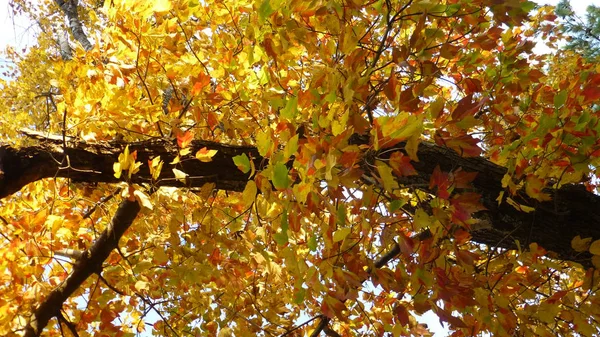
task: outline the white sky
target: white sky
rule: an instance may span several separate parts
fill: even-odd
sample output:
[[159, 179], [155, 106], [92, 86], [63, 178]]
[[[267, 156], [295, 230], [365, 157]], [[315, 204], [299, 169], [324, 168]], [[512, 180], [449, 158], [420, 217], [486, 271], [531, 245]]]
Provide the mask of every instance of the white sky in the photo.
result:
[[4, 46], [10, 45], [14, 46], [25, 47], [34, 43], [35, 43], [34, 32], [37, 29], [36, 24], [23, 17], [13, 17], [12, 10], [10, 4], [10, 0], [0, 0], [0, 49], [4, 50]]

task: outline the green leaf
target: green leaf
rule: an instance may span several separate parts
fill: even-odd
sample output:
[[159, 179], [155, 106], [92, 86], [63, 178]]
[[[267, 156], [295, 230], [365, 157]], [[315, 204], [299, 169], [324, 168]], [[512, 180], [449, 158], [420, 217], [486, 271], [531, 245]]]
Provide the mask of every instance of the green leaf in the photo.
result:
[[262, 25], [265, 22], [266, 18], [276, 11], [271, 7], [270, 0], [263, 0], [263, 1], [258, 11], [259, 21]]
[[261, 156], [266, 157], [271, 149], [273, 142], [272, 144], [271, 134], [267, 132], [259, 132], [257, 136], [256, 137], [257, 147]]
[[235, 156], [234, 155], [233, 160], [237, 167], [244, 173], [248, 173], [251, 169], [250, 161], [247, 155], [245, 154], [240, 154], [242, 155]]
[[297, 113], [298, 109], [297, 110], [298, 102], [298, 98], [297, 96], [293, 96], [292, 98], [288, 100], [285, 106], [281, 111], [281, 117], [289, 121], [293, 121]]
[[394, 212], [402, 207], [405, 203], [405, 201], [403, 200], [393, 200], [392, 202], [391, 200], [389, 207], [389, 211], [390, 213]]
[[414, 226], [416, 230], [420, 230], [424, 228], [426, 228], [430, 226], [431, 222], [429, 215], [422, 209], [419, 208], [415, 213], [413, 220]]
[[290, 179], [288, 175], [288, 168], [282, 163], [276, 163], [273, 169], [273, 175], [272, 180], [274, 187], [278, 190], [283, 190], [289, 187], [290, 183]]
[[559, 93], [555, 95], [554, 100], [554, 105], [557, 109], [561, 107], [565, 104], [568, 97], [568, 91], [566, 90], [564, 90]]
[[345, 226], [346, 222], [346, 208], [344, 204], [339, 204], [341, 205], [338, 205], [336, 214], [337, 220], [337, 224], [340, 226]]
[[307, 243], [308, 248], [313, 252], [316, 251], [317, 247], [317, 237], [314, 235], [312, 235], [309, 239]]
[[343, 228], [336, 230], [333, 234], [333, 240], [334, 242], [338, 242], [344, 240], [351, 232], [351, 228], [349, 227], [345, 227], [347, 228]]
[[287, 160], [289, 158], [298, 151], [298, 145], [299, 135], [294, 135], [288, 142], [285, 147], [284, 152], [284, 156]]
[[274, 239], [278, 245], [284, 245], [288, 243], [289, 239], [287, 233], [288, 227], [289, 227], [287, 211], [286, 209], [282, 214], [281, 219], [281, 232], [277, 233], [274, 235]]
[[306, 289], [302, 288], [301, 287], [294, 295], [294, 303], [298, 304], [303, 303], [306, 295]]

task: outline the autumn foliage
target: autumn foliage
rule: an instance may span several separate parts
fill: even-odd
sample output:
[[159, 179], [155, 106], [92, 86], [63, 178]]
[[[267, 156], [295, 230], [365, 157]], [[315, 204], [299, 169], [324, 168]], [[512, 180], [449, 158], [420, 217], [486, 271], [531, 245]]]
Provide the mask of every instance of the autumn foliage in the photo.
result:
[[173, 0], [38, 1], [12, 0], [11, 9], [30, 18], [42, 28], [35, 46], [23, 51], [5, 51], [14, 64], [4, 69], [0, 94], [0, 334], [35, 336], [318, 336], [406, 336], [430, 334], [414, 317], [432, 311], [457, 336], [593, 336], [600, 330], [600, 197], [595, 196], [600, 160], [600, 68], [569, 51], [540, 56], [532, 52], [536, 40], [553, 45], [560, 38], [552, 8], [518, 0], [331, 0]]

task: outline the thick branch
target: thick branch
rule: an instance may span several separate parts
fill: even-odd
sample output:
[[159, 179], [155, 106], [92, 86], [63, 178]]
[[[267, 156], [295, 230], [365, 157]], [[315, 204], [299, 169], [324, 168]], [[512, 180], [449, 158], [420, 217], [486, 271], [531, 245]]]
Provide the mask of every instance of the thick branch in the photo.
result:
[[67, 17], [74, 37], [82, 45], [85, 50], [89, 50], [93, 47], [83, 30], [83, 27], [77, 13], [77, 0], [54, 0], [56, 2]]
[[36, 309], [32, 317], [25, 330], [25, 337], [32, 337], [39, 336], [48, 323], [50, 319], [59, 315], [63, 304], [85, 281], [91, 275], [101, 271], [102, 264], [109, 255], [112, 250], [117, 247], [119, 240], [135, 219], [140, 209], [137, 201], [132, 201], [124, 200], [119, 206], [110, 224], [88, 251], [79, 258], [75, 264], [72, 272], [63, 283], [52, 291]]
[[[4, 172], [0, 176], [0, 199], [13, 194], [29, 183], [48, 177], [62, 177], [69, 178], [76, 182], [98, 183], [102, 182], [113, 183], [121, 181], [114, 176], [113, 164], [118, 161], [118, 156], [125, 148], [125, 144], [109, 143], [98, 143], [94, 144], [78, 143], [63, 150], [61, 137], [50, 136], [42, 145], [17, 149], [5, 146], [0, 146], [0, 170]], [[215, 183], [218, 189], [233, 191], [243, 191], [249, 176], [241, 172], [233, 162], [232, 157], [244, 154], [254, 159], [255, 167], [259, 170], [264, 166], [264, 161], [256, 148], [247, 146], [234, 146], [204, 141], [195, 141], [190, 145], [192, 155], [204, 147], [219, 150], [210, 163], [204, 163], [194, 158], [183, 158], [181, 162], [175, 165], [169, 165], [178, 154], [178, 147], [172, 143], [161, 141], [149, 141], [128, 144], [130, 152], [137, 151], [137, 160], [143, 164], [139, 172], [132, 176], [131, 183], [151, 183], [155, 186], [199, 187], [210, 182]], [[152, 181], [148, 161], [158, 156], [166, 162], [157, 181]], [[172, 170], [174, 167], [188, 174], [185, 182], [177, 180]], [[36, 134], [37, 139], [43, 137]]]
[[60, 51], [61, 56], [63, 60], [71, 60], [72, 58], [72, 50], [69, 44], [68, 37], [68, 32], [59, 27], [58, 24], [55, 30], [57, 35], [57, 41], [59, 45]]
[[[576, 254], [571, 248], [570, 241], [576, 235], [600, 239], [600, 197], [577, 185], [564, 186], [558, 190], [551, 190], [553, 200], [541, 203], [526, 197], [512, 197], [519, 202], [536, 209], [532, 213], [523, 213], [504, 201], [499, 205], [497, 199], [502, 189], [501, 181], [507, 170], [483, 158], [463, 158], [452, 150], [423, 141], [418, 148], [419, 162], [412, 163], [419, 175], [398, 178], [400, 183], [428, 190], [430, 178], [437, 165], [446, 173], [461, 168], [465, 171], [478, 173], [473, 183], [474, 190], [482, 195], [481, 203], [488, 209], [475, 215], [484, 222], [489, 223], [490, 227], [472, 231], [473, 241], [497, 247], [516, 248], [515, 239], [523, 246], [536, 242], [548, 250], [556, 252], [558, 258], [580, 262], [589, 267], [589, 255]], [[120, 181], [113, 176], [113, 165], [124, 148], [125, 144], [113, 143], [87, 144], [71, 140], [72, 146], [66, 149], [61, 148], [62, 140], [48, 138], [39, 146], [16, 149], [6, 146], [0, 147], [0, 198], [13, 194], [29, 183], [48, 177], [67, 177], [76, 182], [96, 183], [101, 182], [113, 183]], [[206, 183], [215, 183], [217, 189], [242, 192], [250, 175], [241, 172], [233, 162], [233, 157], [244, 154], [253, 160], [255, 168], [259, 171], [266, 166], [267, 160], [261, 157], [256, 148], [251, 146], [236, 146], [204, 141], [194, 141], [191, 145], [192, 154], [203, 147], [218, 150], [212, 162], [204, 163], [194, 159], [185, 159], [175, 165], [169, 165], [178, 153], [177, 145], [164, 141], [149, 141], [129, 144], [130, 151], [137, 151], [137, 160], [144, 164], [132, 178], [132, 183], [151, 183], [155, 186], [199, 187]], [[158, 155], [165, 163], [158, 180], [153, 182], [147, 162]], [[365, 153], [363, 165], [364, 175], [377, 175], [371, 169], [377, 154]], [[184, 183], [176, 179], [171, 168], [176, 168], [188, 174], [188, 178]], [[367, 137], [355, 136], [350, 142], [364, 144], [369, 143]], [[403, 152], [403, 143], [395, 149], [386, 149], [380, 157], [389, 156], [394, 150]]]

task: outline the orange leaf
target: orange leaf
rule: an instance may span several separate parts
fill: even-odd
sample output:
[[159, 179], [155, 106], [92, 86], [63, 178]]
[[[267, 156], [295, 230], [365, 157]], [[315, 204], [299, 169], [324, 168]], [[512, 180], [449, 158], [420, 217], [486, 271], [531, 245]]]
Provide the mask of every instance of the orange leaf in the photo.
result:
[[526, 177], [526, 184], [525, 188], [527, 195], [539, 201], [546, 201], [551, 200], [550, 195], [542, 192], [545, 187], [546, 183], [544, 179], [539, 178], [536, 176], [531, 174]]
[[186, 131], [186, 132], [182, 134], [180, 132], [177, 136], [177, 138], [178, 146], [183, 149], [187, 147], [193, 139], [194, 138], [194, 134], [190, 131]]
[[393, 170], [397, 175], [404, 176], [416, 175], [417, 173], [413, 166], [412, 166], [410, 157], [406, 156], [402, 153], [397, 151], [390, 156], [389, 163]]

